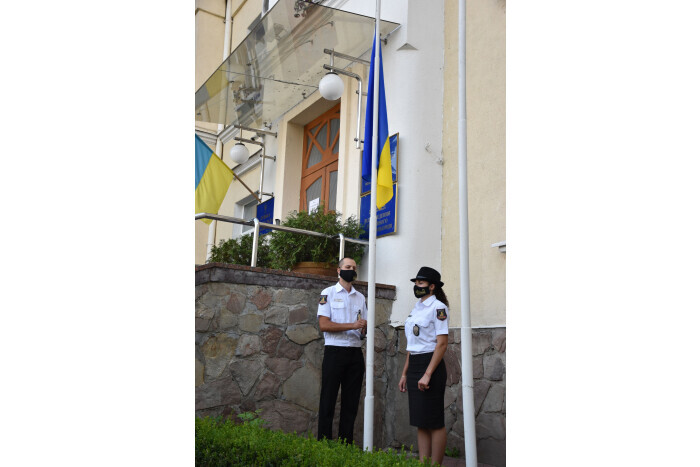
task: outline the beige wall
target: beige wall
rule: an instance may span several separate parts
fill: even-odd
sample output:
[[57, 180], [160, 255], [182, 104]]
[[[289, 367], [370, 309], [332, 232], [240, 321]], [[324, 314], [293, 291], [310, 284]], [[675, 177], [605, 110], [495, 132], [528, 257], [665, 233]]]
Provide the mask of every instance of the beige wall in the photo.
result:
[[196, 0], [195, 27], [195, 91], [200, 88], [222, 62], [224, 41], [224, 30], [225, 0]]
[[[225, 33], [225, 16], [226, 0], [196, 0], [195, 24], [195, 88], [198, 89], [223, 61], [223, 57]], [[232, 19], [231, 40], [229, 54], [249, 33], [248, 28], [254, 19], [261, 13], [262, 1], [258, 0], [232, 0]]]
[[262, 11], [262, 0], [233, 0], [232, 5], [232, 12], [233, 20], [232, 24], [231, 53], [241, 43], [250, 32], [248, 28], [255, 19]]
[[[506, 240], [505, 205], [505, 0], [491, 2], [467, 2], [467, 153], [468, 165], [470, 302], [472, 326], [504, 325], [506, 317], [505, 289], [506, 253], [501, 253], [490, 245]], [[445, 49], [443, 147], [444, 157], [443, 188], [442, 275], [456, 280], [448, 281], [445, 290], [451, 305], [451, 326], [461, 326], [459, 278], [460, 266], [459, 262], [458, 129], [458, 2], [449, 0], [445, 5]]]

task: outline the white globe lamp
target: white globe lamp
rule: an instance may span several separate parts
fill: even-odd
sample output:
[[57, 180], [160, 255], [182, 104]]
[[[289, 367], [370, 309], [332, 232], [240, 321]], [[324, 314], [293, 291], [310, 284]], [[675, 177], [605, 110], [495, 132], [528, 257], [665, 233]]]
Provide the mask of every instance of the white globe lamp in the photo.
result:
[[247, 161], [249, 157], [249, 152], [245, 145], [244, 145], [238, 141], [231, 149], [229, 154], [231, 159], [237, 164], [241, 164]]
[[335, 73], [329, 72], [322, 78], [319, 84], [319, 89], [321, 94], [325, 99], [333, 101], [338, 100], [341, 96], [343, 92], [344, 87], [342, 79]]

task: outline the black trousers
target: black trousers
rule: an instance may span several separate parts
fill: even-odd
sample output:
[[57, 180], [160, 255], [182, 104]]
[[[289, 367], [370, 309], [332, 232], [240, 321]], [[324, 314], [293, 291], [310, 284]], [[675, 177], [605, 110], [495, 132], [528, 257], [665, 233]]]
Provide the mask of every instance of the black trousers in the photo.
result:
[[322, 368], [322, 384], [320, 396], [318, 427], [318, 439], [333, 439], [332, 433], [333, 419], [338, 391], [341, 386], [341, 404], [338, 437], [346, 440], [347, 444], [352, 444], [354, 424], [357, 413], [362, 386], [362, 382], [365, 369], [365, 363], [361, 348], [353, 347], [325, 346]]

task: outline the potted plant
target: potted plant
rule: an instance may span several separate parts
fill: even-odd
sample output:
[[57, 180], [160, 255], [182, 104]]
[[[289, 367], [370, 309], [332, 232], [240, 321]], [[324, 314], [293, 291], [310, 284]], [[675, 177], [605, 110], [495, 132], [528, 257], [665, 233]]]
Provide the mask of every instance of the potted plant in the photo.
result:
[[[335, 276], [339, 253], [339, 240], [335, 238], [325, 238], [275, 230], [270, 240], [271, 267], [277, 269], [298, 271], [331, 276]], [[323, 213], [323, 206], [318, 208], [310, 213], [306, 211], [294, 211], [287, 216], [282, 225], [295, 228], [318, 232], [333, 236], [342, 234], [347, 238], [359, 238], [363, 231], [362, 226], [353, 215], [341, 222], [341, 213], [333, 211]], [[358, 243], [346, 242], [344, 251], [346, 257], [353, 258], [359, 266], [366, 247]], [[316, 263], [314, 265], [302, 263]]]

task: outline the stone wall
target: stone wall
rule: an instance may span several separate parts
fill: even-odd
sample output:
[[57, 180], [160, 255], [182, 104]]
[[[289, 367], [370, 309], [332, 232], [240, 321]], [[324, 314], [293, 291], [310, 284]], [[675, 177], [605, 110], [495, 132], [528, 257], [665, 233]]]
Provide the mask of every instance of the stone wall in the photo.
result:
[[[337, 282], [334, 278], [233, 265], [212, 264], [196, 267], [195, 322], [195, 383], [196, 389], [195, 412], [197, 416], [216, 415], [231, 416], [259, 409], [269, 428], [291, 432], [316, 434], [321, 368], [324, 341], [317, 324], [316, 312], [320, 290]], [[405, 359], [405, 336], [402, 328], [394, 328], [389, 322], [396, 287], [377, 284], [374, 381], [374, 444], [378, 447], [416, 446], [416, 430], [408, 424], [408, 396], [398, 391], [398, 381]], [[473, 366], [478, 462], [498, 466], [505, 465], [505, 328], [473, 330]], [[448, 447], [464, 451], [461, 395], [459, 329], [451, 329], [445, 360], [448, 370], [448, 384], [445, 400]], [[360, 445], [363, 438], [365, 385], [364, 384], [353, 437]], [[356, 282], [354, 287], [367, 296], [366, 282]], [[338, 400], [334, 430], [337, 435], [339, 404]]]
[[[479, 463], [496, 466], [505, 466], [505, 423], [506, 419], [505, 388], [505, 359], [506, 335], [505, 328], [476, 329], [472, 330], [472, 356], [474, 391], [475, 426], [477, 439], [477, 456]], [[447, 448], [458, 449], [463, 458], [464, 452], [464, 431], [461, 374], [461, 329], [449, 329], [448, 346], [444, 358], [447, 370], [447, 386], [445, 394], [445, 419], [447, 430]], [[416, 445], [416, 429], [408, 424], [408, 394], [396, 391], [394, 413], [387, 415], [387, 419], [395, 420], [392, 447]], [[391, 376], [390, 386], [397, 387], [405, 359], [406, 339], [402, 326], [397, 332], [399, 350]]]

